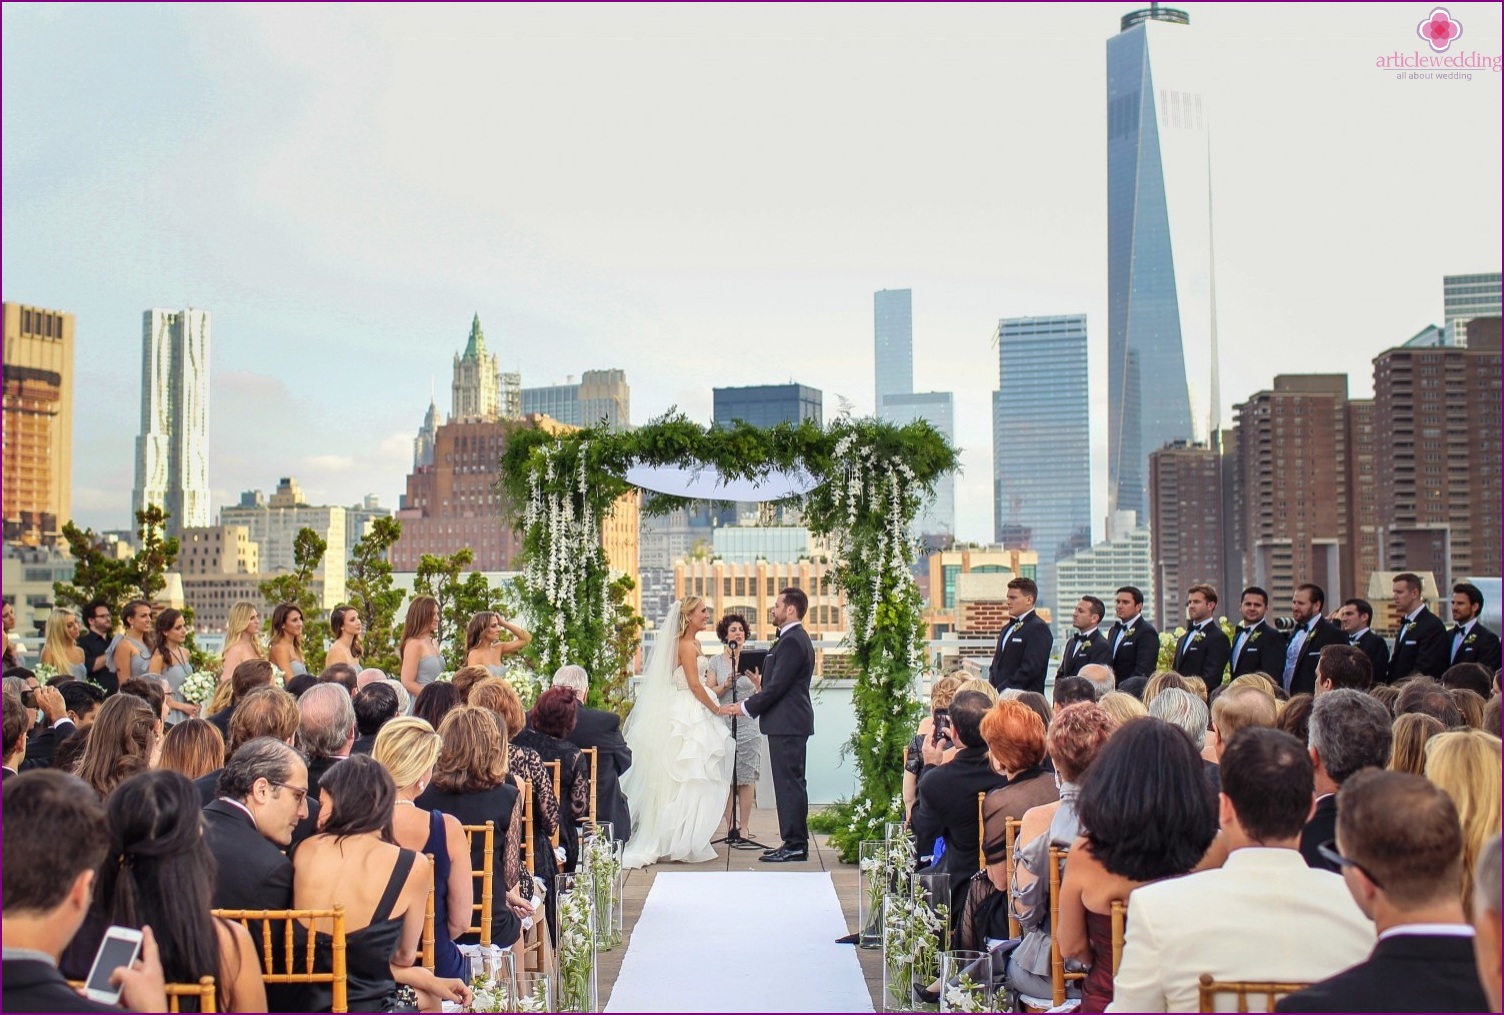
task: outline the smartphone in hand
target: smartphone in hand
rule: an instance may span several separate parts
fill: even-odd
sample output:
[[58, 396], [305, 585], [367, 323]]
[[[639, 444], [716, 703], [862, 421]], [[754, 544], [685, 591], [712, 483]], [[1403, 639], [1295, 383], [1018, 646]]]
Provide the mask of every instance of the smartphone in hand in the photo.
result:
[[136, 960], [141, 949], [142, 935], [141, 930], [120, 926], [110, 926], [104, 935], [85, 983], [84, 995], [91, 1000], [107, 1004], [118, 1004], [122, 986], [110, 984], [110, 978], [115, 970], [122, 967], [129, 968]]

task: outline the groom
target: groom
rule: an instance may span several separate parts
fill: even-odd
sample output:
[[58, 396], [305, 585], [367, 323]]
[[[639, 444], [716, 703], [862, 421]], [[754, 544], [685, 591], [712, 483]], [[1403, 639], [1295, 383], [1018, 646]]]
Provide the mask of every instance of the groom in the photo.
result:
[[761, 857], [762, 862], [775, 863], [808, 861], [808, 830], [807, 824], [808, 796], [805, 771], [807, 742], [814, 729], [810, 688], [815, 659], [812, 643], [801, 623], [809, 602], [804, 591], [792, 587], [781, 590], [772, 609], [773, 621], [779, 633], [765, 661], [766, 675], [762, 677], [761, 690], [741, 702], [721, 706], [721, 715], [739, 714], [760, 719], [760, 732], [768, 737], [782, 844]]

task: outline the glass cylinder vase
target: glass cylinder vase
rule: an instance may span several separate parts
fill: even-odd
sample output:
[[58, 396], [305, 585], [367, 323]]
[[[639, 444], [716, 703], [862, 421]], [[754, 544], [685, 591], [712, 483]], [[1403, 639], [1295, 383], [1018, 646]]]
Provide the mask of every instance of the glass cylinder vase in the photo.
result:
[[552, 976], [548, 973], [535, 971], [522, 971], [517, 973], [512, 982], [512, 990], [508, 993], [506, 1012], [556, 1012], [553, 989], [554, 983]]
[[992, 960], [989, 952], [968, 950], [948, 950], [940, 954], [940, 972], [939, 1011], [965, 1013], [989, 1012], [996, 1010], [992, 1005]]
[[597, 926], [594, 905], [594, 880], [582, 871], [571, 874], [558, 874], [555, 879], [557, 914], [556, 978], [555, 983], [557, 1012], [594, 1012], [599, 1010], [597, 998]]
[[882, 905], [882, 1012], [907, 1012], [914, 1010], [913, 975], [914, 970], [911, 938], [914, 901], [908, 894], [885, 895]]
[[951, 875], [947, 873], [919, 873], [911, 875], [910, 889], [914, 904], [914, 977], [917, 982], [928, 987], [940, 978], [939, 957], [949, 946], [951, 895]]
[[593, 884], [592, 906], [596, 922], [597, 951], [609, 951], [621, 944], [624, 934], [624, 874], [622, 866], [622, 844], [597, 833], [581, 840], [581, 872], [588, 876]]
[[862, 887], [857, 896], [856, 916], [857, 934], [857, 945], [862, 948], [881, 948], [883, 944], [883, 899], [888, 893], [888, 843], [868, 840], [857, 846], [857, 856], [862, 879]]

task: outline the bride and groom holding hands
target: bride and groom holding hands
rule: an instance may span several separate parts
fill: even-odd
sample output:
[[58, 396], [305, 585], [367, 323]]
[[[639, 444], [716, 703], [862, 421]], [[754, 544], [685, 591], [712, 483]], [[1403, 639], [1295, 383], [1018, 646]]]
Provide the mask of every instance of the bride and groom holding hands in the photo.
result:
[[760, 858], [769, 864], [808, 860], [806, 744], [814, 729], [810, 688], [816, 656], [802, 622], [809, 602], [803, 590], [788, 587], [779, 593], [771, 612], [778, 634], [764, 664], [760, 691], [739, 702], [721, 706], [704, 682], [709, 666], [695, 636], [711, 624], [711, 606], [693, 595], [674, 604], [650, 653], [634, 707], [623, 730], [634, 761], [620, 780], [633, 816], [633, 829], [622, 856], [625, 868], [639, 868], [663, 859], [702, 863], [716, 856], [710, 841], [726, 809], [736, 745], [722, 717], [737, 715], [757, 719], [768, 742], [782, 844]]

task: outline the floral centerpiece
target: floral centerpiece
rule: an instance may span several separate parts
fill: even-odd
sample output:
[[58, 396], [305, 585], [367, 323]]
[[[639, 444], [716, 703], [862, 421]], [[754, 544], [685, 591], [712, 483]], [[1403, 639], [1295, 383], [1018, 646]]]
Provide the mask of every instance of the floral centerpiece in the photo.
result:
[[560, 874], [557, 879], [558, 937], [556, 958], [559, 973], [558, 994], [558, 1010], [562, 1012], [592, 1012], [597, 1010], [595, 965], [596, 957], [595, 924], [592, 908], [593, 887], [589, 878], [582, 874]]
[[620, 902], [621, 859], [617, 844], [613, 839], [597, 834], [591, 834], [581, 842], [580, 868], [590, 880], [593, 887], [592, 902], [596, 919], [596, 940], [599, 951], [608, 951], [621, 943], [622, 930], [616, 918]]
[[474, 996], [467, 1010], [480, 1013], [548, 1012], [547, 981], [545, 977], [532, 977], [531, 990], [526, 990], [517, 982], [482, 974], [474, 978], [470, 985]]
[[967, 973], [962, 972], [954, 983], [948, 983], [944, 988], [942, 998], [942, 1010], [952, 1012], [977, 1013], [997, 1010], [990, 1006], [987, 986], [976, 981]]
[[201, 670], [189, 674], [183, 681], [178, 690], [179, 695], [186, 701], [205, 709], [216, 693], [218, 686], [218, 681], [214, 673], [206, 670]]
[[915, 1011], [915, 988], [928, 986], [938, 972], [938, 963], [949, 921], [949, 906], [947, 901], [937, 899], [931, 905], [915, 881], [911, 888], [888, 897], [885, 902], [883, 951], [885, 1011]]

